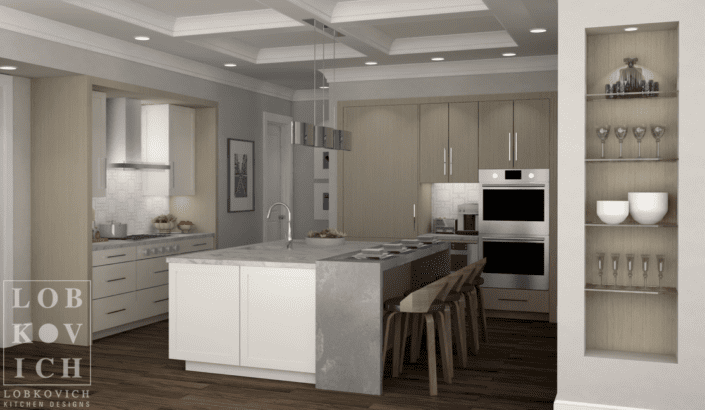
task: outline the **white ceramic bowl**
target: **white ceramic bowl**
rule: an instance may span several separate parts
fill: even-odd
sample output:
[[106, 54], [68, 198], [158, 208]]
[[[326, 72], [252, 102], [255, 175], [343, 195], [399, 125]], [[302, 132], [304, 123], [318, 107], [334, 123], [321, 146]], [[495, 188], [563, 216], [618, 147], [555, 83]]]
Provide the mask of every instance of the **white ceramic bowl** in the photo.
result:
[[311, 246], [319, 247], [332, 246], [341, 246], [345, 244], [345, 237], [339, 238], [310, 238], [306, 237], [305, 240], [305, 244]]
[[629, 213], [629, 201], [597, 201], [597, 215], [604, 223], [612, 225], [621, 223], [626, 219]]
[[629, 209], [633, 219], [640, 223], [649, 225], [656, 224], [661, 221], [668, 211], [668, 192], [628, 192]]

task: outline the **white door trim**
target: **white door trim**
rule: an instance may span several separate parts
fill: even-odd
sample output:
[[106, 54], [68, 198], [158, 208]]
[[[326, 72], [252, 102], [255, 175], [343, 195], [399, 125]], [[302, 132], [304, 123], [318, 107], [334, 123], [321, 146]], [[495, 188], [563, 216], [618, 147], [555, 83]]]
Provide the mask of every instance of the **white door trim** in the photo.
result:
[[[266, 158], [267, 148], [267, 124], [271, 122], [281, 124], [282, 128], [281, 139], [280, 143], [291, 144], [291, 129], [293, 118], [291, 117], [267, 112], [263, 112], [262, 131], [263, 153], [262, 159]], [[282, 172], [282, 202], [286, 203], [293, 212], [293, 149], [286, 152], [282, 152], [282, 162], [281, 166]], [[264, 200], [264, 192], [267, 192], [267, 185], [271, 179], [268, 165], [263, 163], [263, 178], [262, 223], [262, 235], [263, 241], [267, 241], [266, 234], [267, 230], [266, 227], [268, 206]]]
[[12, 174], [13, 162], [13, 81], [11, 76], [0, 75], [0, 181], [1, 185], [0, 190], [0, 270], [3, 281], [1, 300], [3, 320], [2, 339], [1, 343], [3, 348], [11, 346], [8, 338], [13, 320], [11, 304], [11, 286], [7, 286], [8, 292], [5, 288], [4, 281], [14, 279], [13, 274], [13, 182]]

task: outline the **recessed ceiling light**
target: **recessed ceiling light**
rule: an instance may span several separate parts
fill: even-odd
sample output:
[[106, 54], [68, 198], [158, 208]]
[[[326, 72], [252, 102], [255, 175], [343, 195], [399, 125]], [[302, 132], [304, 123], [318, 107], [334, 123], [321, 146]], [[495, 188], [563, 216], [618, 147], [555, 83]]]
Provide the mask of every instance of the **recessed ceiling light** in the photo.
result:
[[433, 61], [444, 61], [444, 58], [442, 57], [436, 57], [434, 58], [430, 59]]
[[374, 61], [369, 61], [364, 63], [367, 65], [377, 65], [378, 63]]
[[14, 66], [0, 66], [0, 69], [5, 70], [15, 70], [18, 68]]
[[531, 33], [543, 33], [547, 31], [546, 29], [542, 28], [535, 28], [530, 30]]
[[502, 55], [506, 57], [516, 56], [516, 53], [503, 53]]
[[629, 27], [624, 29], [626, 31], [635, 31], [639, 29], [636, 27]]
[[142, 41], [146, 41], [150, 40], [150, 38], [146, 36], [138, 36], [134, 37], [135, 40]]
[[237, 65], [233, 63], [227, 63], [223, 65], [226, 67], [236, 67]]
[[318, 88], [323, 89], [329, 89], [329, 86], [321, 86]]

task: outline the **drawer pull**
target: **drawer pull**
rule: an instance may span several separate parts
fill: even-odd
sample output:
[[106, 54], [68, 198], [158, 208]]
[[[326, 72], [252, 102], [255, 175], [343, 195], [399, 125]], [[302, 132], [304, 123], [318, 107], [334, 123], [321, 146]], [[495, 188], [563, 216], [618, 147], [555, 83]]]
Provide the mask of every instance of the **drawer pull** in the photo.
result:
[[201, 244], [197, 244], [191, 245], [195, 247], [198, 246], [203, 246], [208, 244], [206, 243], [199, 243]]
[[107, 315], [112, 314], [124, 311], [127, 309], [125, 308], [122, 309], [106, 313], [109, 314]]
[[167, 268], [166, 270], [162, 270], [153, 272], [154, 273], [160, 273], [167, 272], [169, 271]]
[[123, 280], [127, 279], [125, 278], [127, 277], [123, 277], [121, 278], [120, 278], [108, 280], [105, 282], [113, 282]]
[[118, 254], [120, 255], [115, 255], [107, 256], [107, 258], [123, 257], [127, 255], [125, 254]]
[[523, 302], [528, 302], [528, 300], [514, 299], [506, 299], [500, 298], [497, 300], [502, 301], [506, 301]]
[[164, 298], [166, 299], [157, 300], [152, 303], [157, 303], [165, 301], [168, 301], [168, 298]]

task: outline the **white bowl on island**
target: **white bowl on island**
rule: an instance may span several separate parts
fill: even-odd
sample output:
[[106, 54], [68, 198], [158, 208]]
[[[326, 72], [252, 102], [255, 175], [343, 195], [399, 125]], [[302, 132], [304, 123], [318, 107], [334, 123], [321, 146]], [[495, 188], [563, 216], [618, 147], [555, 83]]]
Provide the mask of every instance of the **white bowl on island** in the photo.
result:
[[650, 225], [656, 224], [661, 221], [668, 211], [668, 192], [628, 192], [629, 209], [633, 219], [641, 224]]
[[619, 224], [625, 220], [629, 214], [629, 201], [623, 201], [604, 200], [600, 201], [597, 201], [597, 209], [596, 211], [598, 216], [605, 224], [612, 225]]
[[313, 246], [321, 247], [330, 246], [340, 246], [344, 245], [346, 237], [336, 238], [322, 238], [320, 237], [316, 238], [312, 238], [306, 237], [305, 240], [306, 245]]

